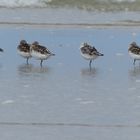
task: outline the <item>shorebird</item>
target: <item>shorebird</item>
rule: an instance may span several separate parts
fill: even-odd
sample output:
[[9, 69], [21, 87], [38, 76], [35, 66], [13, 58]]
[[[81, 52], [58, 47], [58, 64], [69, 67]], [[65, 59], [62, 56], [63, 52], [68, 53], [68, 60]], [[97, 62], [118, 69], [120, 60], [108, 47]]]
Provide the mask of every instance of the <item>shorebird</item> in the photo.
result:
[[90, 45], [86, 43], [83, 43], [80, 48], [81, 52], [81, 54], [86, 60], [90, 60], [89, 63], [90, 69], [91, 67], [92, 60], [96, 59], [98, 56], [103, 56], [104, 54], [98, 52], [96, 48], [95, 47]]
[[133, 64], [135, 65], [136, 60], [140, 60], [140, 47], [135, 43], [137, 42], [132, 42], [129, 46], [128, 52], [129, 54], [134, 60]]
[[36, 41], [32, 43], [31, 47], [30, 51], [31, 49], [31, 55], [35, 58], [39, 60], [41, 60], [40, 65], [42, 67], [43, 60], [45, 60], [49, 58], [50, 56], [54, 56], [56, 54], [51, 53], [46, 47], [41, 45]]
[[28, 61], [30, 57], [31, 59], [30, 48], [30, 44], [28, 44], [25, 40], [21, 40], [19, 46], [18, 44], [17, 50], [18, 54], [25, 58], [26, 58], [26, 62], [28, 65]]
[[1, 48], [0, 47], [0, 52], [4, 52], [5, 51]]

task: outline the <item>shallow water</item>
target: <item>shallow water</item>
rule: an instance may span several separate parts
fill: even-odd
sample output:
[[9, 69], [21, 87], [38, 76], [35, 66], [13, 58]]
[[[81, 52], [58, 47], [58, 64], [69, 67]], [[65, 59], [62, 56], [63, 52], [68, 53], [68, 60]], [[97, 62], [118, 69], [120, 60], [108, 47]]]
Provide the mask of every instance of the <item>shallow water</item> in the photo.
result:
[[[1, 138], [8, 140], [16, 138], [29, 140], [34, 139], [46, 139], [46, 138], [54, 140], [59, 139], [63, 140], [67, 139], [71, 140], [98, 139], [115, 140], [119, 139], [136, 140], [140, 138], [139, 132], [140, 120], [140, 112], [139, 114], [140, 104], [139, 86], [140, 80], [140, 72], [139, 61], [134, 68], [133, 63], [127, 52], [129, 43], [136, 41], [139, 45], [140, 32], [140, 28], [119, 27], [105, 28], [44, 28], [18, 28], [10, 27], [8, 28], [1, 28], [0, 33], [1, 47], [5, 50], [0, 56], [0, 91], [0, 130]], [[33, 59], [29, 60], [29, 65], [25, 65], [25, 59], [22, 58], [17, 54], [16, 50], [19, 40], [24, 38], [30, 43], [36, 40], [50, 49], [50, 50], [57, 55], [43, 62], [43, 67], [41, 68], [38, 60]], [[81, 42], [87, 42], [95, 46], [104, 56], [99, 58], [92, 63], [92, 69], [90, 70], [88, 65], [88, 61], [84, 60], [80, 55], [79, 49]]]

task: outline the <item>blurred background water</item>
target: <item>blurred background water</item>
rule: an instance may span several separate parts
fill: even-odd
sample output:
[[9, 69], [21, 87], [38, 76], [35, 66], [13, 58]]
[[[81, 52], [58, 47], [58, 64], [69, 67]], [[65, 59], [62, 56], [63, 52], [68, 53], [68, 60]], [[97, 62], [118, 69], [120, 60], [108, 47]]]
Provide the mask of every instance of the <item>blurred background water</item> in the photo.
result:
[[44, 25], [49, 24], [53, 24], [57, 25], [64, 24], [77, 24], [96, 25], [96, 26], [100, 24], [105, 25], [109, 24], [118, 25], [124, 25], [124, 26], [128, 25], [139, 26], [140, 24], [139, 9], [140, 11], [140, 1], [138, 0], [85, 0], [51, 0], [29, 0], [31, 1], [25, 0], [0, 0], [0, 13], [1, 11], [0, 20], [0, 24], [23, 24], [32, 24], [30, 25], [37, 24]]
[[138, 0], [85, 0], [66, 0], [29, 0], [31, 1], [25, 0], [1, 0], [0, 2], [0, 6], [3, 7], [14, 7], [12, 8], [19, 7], [45, 7], [47, 8], [48, 6], [59, 7], [67, 6], [68, 7], [76, 7], [81, 9], [92, 10], [100, 10], [104, 11], [113, 10], [111, 11], [118, 10], [116, 11], [124, 10], [122, 11], [127, 10], [136, 11], [140, 9], [140, 1]]

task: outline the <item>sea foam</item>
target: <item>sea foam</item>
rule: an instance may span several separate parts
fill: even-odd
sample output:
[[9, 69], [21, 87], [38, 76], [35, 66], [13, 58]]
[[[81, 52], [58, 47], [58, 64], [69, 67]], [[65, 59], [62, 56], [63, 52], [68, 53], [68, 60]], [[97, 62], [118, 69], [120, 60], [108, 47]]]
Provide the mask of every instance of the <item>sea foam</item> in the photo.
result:
[[[46, 7], [47, 5], [47, 3], [52, 2], [56, 5], [58, 4], [59, 6], [59, 3], [68, 4], [68, 1], [66, 0], [60, 0], [62, 1], [56, 0], [0, 0], [0, 7], [14, 7], [12, 8], [17, 7]], [[140, 0], [88, 0], [89, 4], [97, 3], [101, 4], [106, 3], [123, 3], [125, 2], [130, 3], [134, 3]], [[74, 6], [77, 2], [76, 1], [72, 1], [72, 2]], [[82, 0], [78, 0], [80, 1], [78, 2], [82, 4], [83, 2]]]
[[13, 7], [11, 8], [18, 7], [45, 7], [48, 2], [51, 2], [51, 0], [0, 0], [0, 7]]

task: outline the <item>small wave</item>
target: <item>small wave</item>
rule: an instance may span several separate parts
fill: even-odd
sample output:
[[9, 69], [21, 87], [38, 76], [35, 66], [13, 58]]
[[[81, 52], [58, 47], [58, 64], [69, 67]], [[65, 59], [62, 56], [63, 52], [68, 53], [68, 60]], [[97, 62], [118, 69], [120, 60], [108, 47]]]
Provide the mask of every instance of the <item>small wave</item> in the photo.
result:
[[120, 3], [125, 2], [132, 3], [138, 1], [136, 0], [100, 0], [103, 1], [109, 2], [107, 1], [112, 2]]
[[86, 1], [80, 0], [0, 0], [0, 8], [18, 8], [22, 7], [27, 8], [33, 7], [42, 8], [42, 7], [47, 8], [49, 6], [55, 8], [57, 7], [62, 8], [66, 7], [75, 8], [75, 7], [81, 9], [86, 10], [103, 11], [121, 11], [119, 10], [126, 11], [136, 11], [140, 10], [140, 1], [138, 0], [84, 0]]
[[118, 11], [139, 11], [140, 9], [140, 0], [84, 0], [86, 1], [80, 0], [60, 0], [62, 1], [56, 0], [52, 0], [49, 4], [53, 6], [53, 5], [62, 7], [63, 6], [74, 7], [90, 11]]
[[9, 8], [10, 6], [10, 8], [23, 7], [45, 7], [47, 3], [51, 2], [51, 0], [0, 0], [0, 7], [5, 7]]

